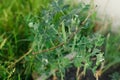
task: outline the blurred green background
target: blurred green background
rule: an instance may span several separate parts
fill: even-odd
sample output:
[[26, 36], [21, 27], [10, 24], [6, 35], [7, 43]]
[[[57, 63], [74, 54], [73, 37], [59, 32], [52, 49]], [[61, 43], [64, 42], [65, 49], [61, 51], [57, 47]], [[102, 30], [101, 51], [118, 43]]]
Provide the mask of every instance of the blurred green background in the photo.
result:
[[[15, 69], [15, 73], [13, 75], [11, 80], [21, 80], [20, 77], [23, 74], [25, 76], [23, 67], [18, 64], [17, 68], [9, 69], [7, 68], [11, 63], [12, 62], [17, 59], [25, 53], [26, 53], [29, 48], [30, 41], [29, 37], [31, 33], [30, 33], [27, 21], [27, 19], [29, 19], [31, 15], [35, 15], [39, 13], [43, 8], [47, 7], [47, 4], [51, 1], [49, 0], [0, 0], [0, 78], [1, 80], [5, 80], [9, 77], [11, 77], [12, 71], [13, 73]], [[30, 75], [29, 70], [28, 72], [28, 76], [24, 77], [24, 79], [28, 79]]]

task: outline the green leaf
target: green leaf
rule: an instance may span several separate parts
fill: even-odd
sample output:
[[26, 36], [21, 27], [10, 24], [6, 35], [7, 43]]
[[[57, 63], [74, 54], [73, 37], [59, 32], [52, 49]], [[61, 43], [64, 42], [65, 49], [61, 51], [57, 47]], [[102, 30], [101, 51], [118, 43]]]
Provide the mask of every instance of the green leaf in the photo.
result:
[[64, 22], [60, 23], [62, 24], [62, 31], [64, 42], [66, 43], [67, 38], [65, 29]]
[[77, 57], [75, 58], [73, 64], [74, 62], [75, 67], [81, 67], [82, 65], [82, 60], [81, 59], [83, 58], [79, 57]]

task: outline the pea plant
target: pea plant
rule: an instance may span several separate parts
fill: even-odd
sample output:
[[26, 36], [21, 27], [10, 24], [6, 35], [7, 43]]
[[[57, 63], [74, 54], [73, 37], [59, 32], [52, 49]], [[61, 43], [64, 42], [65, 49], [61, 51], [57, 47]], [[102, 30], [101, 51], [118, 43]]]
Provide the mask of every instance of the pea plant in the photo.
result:
[[[28, 56], [28, 54], [24, 56], [25, 60], [25, 65], [26, 69], [25, 73], [28, 74], [31, 72], [32, 76], [37, 79], [44, 80], [48, 79], [51, 75], [54, 78], [59, 78], [60, 80], [64, 80], [65, 78], [66, 69], [70, 68], [71, 66], [77, 68], [76, 75], [76, 80], [79, 80], [81, 75], [85, 75], [88, 69], [89, 69], [95, 74], [98, 68], [102, 63], [104, 59], [104, 53], [101, 49], [102, 44], [103, 46], [104, 40], [103, 36], [98, 33], [93, 33], [93, 28], [95, 24], [96, 16], [93, 5], [87, 5], [83, 3], [78, 4], [80, 5], [75, 5], [65, 4], [64, 1], [60, 0], [56, 0], [49, 4], [47, 8], [43, 9], [44, 10], [37, 15], [33, 16], [31, 16], [28, 20], [28, 24], [30, 28], [32, 34], [30, 37], [32, 44], [31, 43], [32, 49]], [[81, 72], [81, 68], [83, 68], [82, 70]]]

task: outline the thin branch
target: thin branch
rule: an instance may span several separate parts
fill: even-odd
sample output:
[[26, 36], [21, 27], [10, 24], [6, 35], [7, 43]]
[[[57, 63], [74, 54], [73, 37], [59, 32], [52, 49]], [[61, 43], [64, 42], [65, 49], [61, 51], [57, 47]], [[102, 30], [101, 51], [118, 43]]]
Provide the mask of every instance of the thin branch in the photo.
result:
[[16, 65], [16, 63], [17, 63], [22, 60], [22, 59], [28, 55], [32, 52], [32, 47], [30, 50], [18, 59], [14, 61], [11, 65], [8, 66], [8, 69]]
[[59, 47], [63, 46], [65, 43], [63, 42], [64, 43], [60, 43], [59, 45], [52, 47], [48, 49], [45, 49], [40, 52], [33, 52], [34, 56], [35, 55], [42, 53], [47, 52], [54, 50]]

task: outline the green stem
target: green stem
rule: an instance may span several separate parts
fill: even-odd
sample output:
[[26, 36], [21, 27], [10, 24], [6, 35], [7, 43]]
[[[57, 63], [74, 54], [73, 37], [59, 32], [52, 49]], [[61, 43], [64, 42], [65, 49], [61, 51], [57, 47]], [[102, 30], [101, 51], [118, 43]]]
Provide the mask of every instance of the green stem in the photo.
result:
[[8, 65], [8, 69], [12, 67], [17, 63], [20, 61], [32, 52], [32, 49], [29, 50], [29, 51], [22, 56], [9, 66]]

